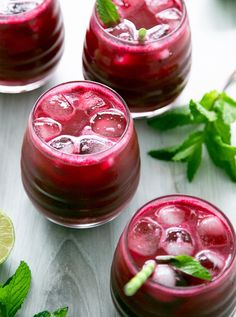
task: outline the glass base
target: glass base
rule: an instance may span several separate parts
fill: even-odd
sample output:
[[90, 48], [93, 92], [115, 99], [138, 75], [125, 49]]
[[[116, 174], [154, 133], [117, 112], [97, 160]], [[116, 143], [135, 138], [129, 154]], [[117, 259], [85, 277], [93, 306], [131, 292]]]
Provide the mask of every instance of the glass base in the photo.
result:
[[100, 221], [88, 223], [82, 223], [78, 224], [74, 223], [68, 223], [61, 221], [56, 220], [44, 215], [49, 221], [53, 223], [67, 228], [80, 229], [87, 229], [97, 227], [101, 225], [103, 225], [110, 222], [116, 218], [121, 214], [122, 210], [121, 211], [117, 213], [113, 216], [105, 219], [100, 220]]
[[23, 85], [9, 85], [0, 85], [0, 93], [16, 94], [30, 91], [34, 90], [42, 86], [48, 82], [51, 79], [52, 75], [53, 74], [51, 74], [35, 82]]
[[131, 115], [133, 119], [138, 119], [154, 117], [155, 116], [160, 115], [165, 112], [171, 109], [174, 106], [171, 104], [168, 105], [163, 107], [152, 111], [144, 112], [132, 112], [132, 109], [131, 111]]

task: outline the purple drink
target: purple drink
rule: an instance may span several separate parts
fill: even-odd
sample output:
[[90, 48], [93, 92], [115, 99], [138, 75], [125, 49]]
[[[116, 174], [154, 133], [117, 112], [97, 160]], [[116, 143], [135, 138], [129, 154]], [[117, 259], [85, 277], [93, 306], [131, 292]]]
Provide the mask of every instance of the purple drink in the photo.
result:
[[[164, 0], [160, 1], [150, 0], [114, 0], [121, 17], [121, 22], [116, 26], [107, 28], [102, 23], [98, 16], [96, 10], [94, 10], [86, 36], [84, 47], [83, 62], [83, 70], [85, 78], [97, 81], [105, 84], [118, 91], [126, 101], [132, 113], [137, 116], [147, 115], [157, 109], [165, 106], [169, 104], [178, 96], [185, 86], [190, 69], [191, 63], [191, 46], [190, 31], [186, 9], [183, 0]], [[144, 41], [140, 41], [138, 35], [139, 28], [147, 28], [146, 36]]]
[[37, 102], [30, 117], [23, 144], [21, 163], [23, 184], [29, 197], [37, 208], [49, 219], [56, 223], [71, 227], [82, 228], [95, 226], [106, 222], [117, 216], [134, 194], [138, 185], [140, 169], [139, 147], [132, 119], [126, 106], [121, 98], [114, 92], [105, 86], [91, 82], [71, 82], [54, 87], [43, 95]]
[[64, 30], [60, 8], [57, 0], [1, 0], [0, 7], [0, 92], [17, 93], [31, 90], [37, 88], [45, 83], [55, 69], [62, 55], [63, 50]]
[[[236, 303], [236, 272], [235, 249], [235, 235], [233, 227], [223, 213], [214, 206], [198, 198], [181, 195], [173, 195], [159, 198], [148, 203], [137, 212], [125, 229], [120, 239], [114, 256], [111, 273], [111, 287], [112, 297], [116, 308], [122, 317], [130, 316], [136, 317], [232, 317]], [[212, 274], [212, 281], [204, 281], [183, 273], [169, 264], [157, 264], [154, 272], [149, 279], [138, 291], [135, 295], [128, 297], [124, 294], [124, 286], [140, 269], [147, 260], [153, 259], [160, 255], [187, 255], [195, 257]]]

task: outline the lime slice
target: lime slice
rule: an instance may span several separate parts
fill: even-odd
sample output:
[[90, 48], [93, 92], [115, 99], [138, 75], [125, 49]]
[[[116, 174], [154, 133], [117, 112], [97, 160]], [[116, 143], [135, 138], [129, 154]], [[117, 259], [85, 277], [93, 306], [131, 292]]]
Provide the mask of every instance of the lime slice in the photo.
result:
[[1, 211], [0, 212], [0, 264], [4, 262], [8, 257], [13, 247], [15, 239], [14, 228], [13, 224], [11, 220], [6, 214]]

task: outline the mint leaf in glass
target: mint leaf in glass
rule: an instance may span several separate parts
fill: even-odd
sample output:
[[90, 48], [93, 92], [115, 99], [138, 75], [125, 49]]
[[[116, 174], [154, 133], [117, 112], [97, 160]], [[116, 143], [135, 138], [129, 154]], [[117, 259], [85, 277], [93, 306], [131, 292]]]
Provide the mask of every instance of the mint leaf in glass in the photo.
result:
[[36, 317], [65, 317], [67, 316], [68, 308], [66, 307], [62, 308], [61, 308], [52, 313], [48, 312], [49, 311], [44, 311], [39, 313], [33, 316]]
[[24, 301], [27, 296], [30, 286], [31, 282], [31, 272], [28, 266], [25, 262], [21, 261], [20, 265], [17, 269], [14, 275], [0, 288], [0, 292], [1, 314], [2, 317], [13, 317], [16, 313], [21, 307]]
[[[132, 296], [138, 291], [154, 272], [156, 267], [160, 264], [164, 263], [170, 265], [174, 267], [178, 270], [192, 276], [203, 280], [210, 281], [213, 279], [210, 273], [206, 268], [202, 266], [198, 260], [190, 256], [186, 255], [180, 255], [176, 256], [168, 255], [158, 256], [153, 260], [149, 260], [145, 262], [142, 268], [124, 287], [124, 292], [126, 296]], [[49, 317], [51, 316], [44, 316]], [[41, 316], [39, 317], [45, 317]], [[37, 317], [39, 316], [34, 316]]]
[[110, 27], [115, 25], [119, 23], [120, 21], [120, 17], [117, 9], [115, 5], [112, 1], [113, 0], [96, 0], [96, 4], [98, 15], [100, 19], [103, 23], [105, 26]]
[[199, 261], [192, 257], [187, 255], [179, 255], [177, 256], [157, 256], [156, 259], [157, 263], [163, 261], [175, 267], [180, 271], [192, 276], [203, 280], [209, 281], [213, 280], [211, 275], [207, 269], [201, 265]]

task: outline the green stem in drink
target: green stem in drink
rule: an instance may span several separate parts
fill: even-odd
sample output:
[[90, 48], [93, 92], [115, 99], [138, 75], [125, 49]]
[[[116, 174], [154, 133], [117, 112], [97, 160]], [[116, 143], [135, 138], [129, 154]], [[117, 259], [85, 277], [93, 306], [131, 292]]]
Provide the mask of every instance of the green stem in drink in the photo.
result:
[[143, 42], [145, 39], [147, 32], [148, 31], [144, 28], [140, 28], [138, 32], [138, 35], [139, 41]]
[[156, 265], [156, 264], [155, 260], [151, 260], [146, 262], [145, 263], [140, 272], [139, 272], [125, 285], [124, 290], [126, 296], [133, 296], [146, 281], [152, 274], [154, 272]]

